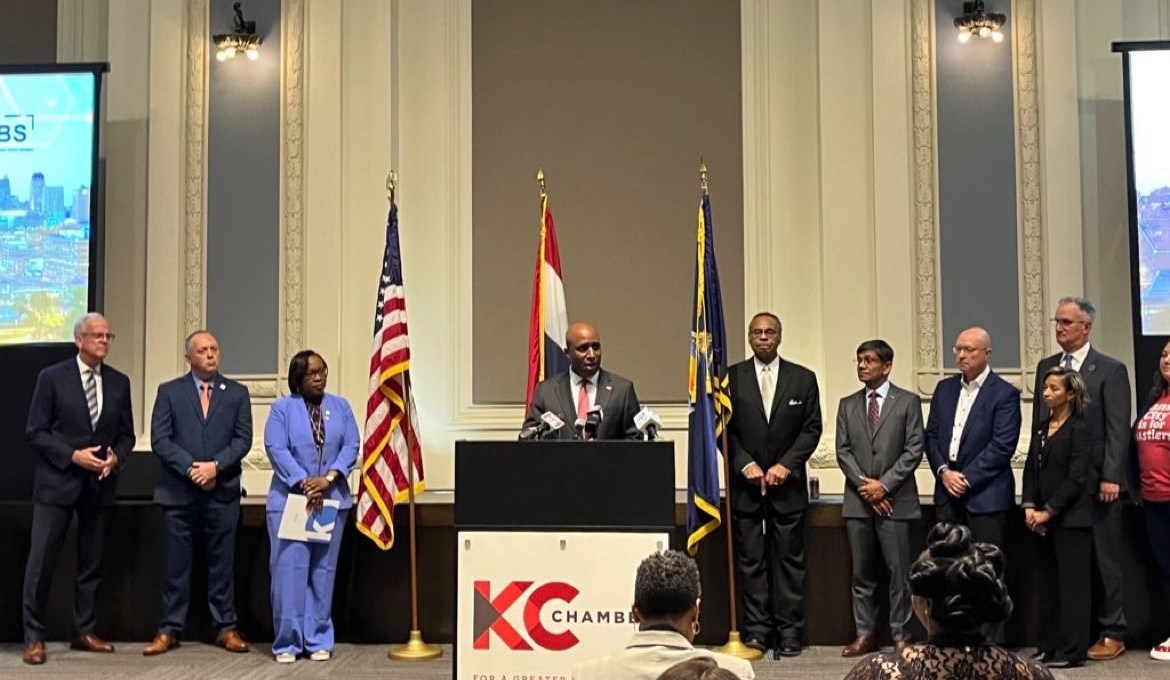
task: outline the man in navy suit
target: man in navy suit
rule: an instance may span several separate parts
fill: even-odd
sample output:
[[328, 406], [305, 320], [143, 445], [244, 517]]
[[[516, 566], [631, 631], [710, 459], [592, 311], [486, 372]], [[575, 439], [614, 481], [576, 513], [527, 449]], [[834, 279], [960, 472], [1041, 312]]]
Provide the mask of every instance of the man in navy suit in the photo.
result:
[[219, 374], [219, 347], [213, 335], [202, 329], [185, 338], [185, 354], [191, 372], [159, 386], [152, 417], [151, 430], [152, 447], [163, 463], [153, 499], [163, 508], [166, 537], [164, 564], [163, 618], [154, 639], [142, 651], [149, 657], [177, 647], [186, 621], [189, 599], [193, 536], [200, 535], [208, 570], [208, 597], [217, 644], [232, 652], [246, 652], [249, 648], [238, 631], [234, 600], [234, 553], [241, 492], [241, 461], [252, 446], [252, 426], [250, 397], [246, 387]]
[[73, 514], [77, 516], [77, 571], [74, 600], [75, 649], [97, 652], [113, 652], [115, 647], [94, 635], [96, 595], [101, 580], [103, 540], [107, 511], [114, 503], [115, 474], [131, 453], [135, 441], [129, 378], [104, 362], [114, 335], [102, 314], [89, 313], [73, 326], [78, 356], [45, 368], [38, 377], [27, 417], [26, 434], [31, 447], [38, 453], [34, 479], [32, 532], [23, 590], [24, 662], [33, 665], [45, 663], [43, 613], [57, 561]]
[[1014, 481], [1010, 463], [1018, 442], [1021, 424], [1020, 391], [991, 371], [988, 361], [992, 351], [990, 334], [975, 326], [960, 333], [953, 348], [960, 374], [940, 381], [933, 394], [925, 434], [926, 455], [936, 478], [934, 497], [938, 520], [966, 524], [976, 540], [994, 544], [1003, 549], [1007, 512], [1015, 504]]

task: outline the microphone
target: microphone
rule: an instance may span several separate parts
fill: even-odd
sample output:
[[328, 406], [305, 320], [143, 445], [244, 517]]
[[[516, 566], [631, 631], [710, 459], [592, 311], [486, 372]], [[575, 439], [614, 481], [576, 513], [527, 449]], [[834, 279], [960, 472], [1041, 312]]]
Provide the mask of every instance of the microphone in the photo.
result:
[[633, 421], [637, 429], [643, 434], [643, 438], [647, 441], [655, 441], [658, 437], [658, 428], [662, 427], [662, 422], [658, 414], [652, 409], [648, 407], [643, 407], [635, 416]]
[[600, 424], [603, 417], [603, 408], [599, 405], [595, 405], [588, 410], [583, 428], [584, 438], [591, 439], [596, 439]]
[[537, 425], [527, 427], [522, 429], [518, 437], [519, 441], [528, 441], [536, 439], [541, 439], [562, 427], [565, 423], [557, 415], [550, 412], [546, 412], [541, 415], [540, 421]]

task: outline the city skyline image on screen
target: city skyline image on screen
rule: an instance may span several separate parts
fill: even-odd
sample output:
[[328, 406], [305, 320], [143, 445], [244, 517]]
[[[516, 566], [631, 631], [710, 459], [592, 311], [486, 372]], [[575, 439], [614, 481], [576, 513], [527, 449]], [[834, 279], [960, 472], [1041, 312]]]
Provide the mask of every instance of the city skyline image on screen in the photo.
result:
[[72, 323], [87, 310], [89, 300], [90, 266], [91, 195], [94, 169], [96, 75], [91, 72], [49, 73], [0, 73], [0, 344], [72, 341]]

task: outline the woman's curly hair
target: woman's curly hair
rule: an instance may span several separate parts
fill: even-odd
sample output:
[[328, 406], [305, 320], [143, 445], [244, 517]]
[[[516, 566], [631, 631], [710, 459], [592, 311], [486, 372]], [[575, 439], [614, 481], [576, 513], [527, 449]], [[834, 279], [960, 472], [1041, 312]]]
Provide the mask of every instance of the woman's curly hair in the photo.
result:
[[1004, 559], [1002, 551], [996, 545], [972, 542], [970, 528], [959, 524], [939, 523], [930, 530], [927, 539], [927, 547], [912, 566], [909, 580], [912, 593], [931, 601], [931, 617], [946, 631], [952, 633], [976, 632], [982, 625], [1002, 622], [1011, 615], [1013, 604], [1003, 579]]

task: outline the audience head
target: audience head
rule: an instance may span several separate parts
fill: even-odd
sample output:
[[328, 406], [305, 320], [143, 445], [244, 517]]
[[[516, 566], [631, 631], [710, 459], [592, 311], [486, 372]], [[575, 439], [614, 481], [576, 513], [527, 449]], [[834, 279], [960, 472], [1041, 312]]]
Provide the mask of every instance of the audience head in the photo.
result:
[[1058, 301], [1058, 305], [1053, 319], [1057, 343], [1061, 346], [1062, 350], [1069, 353], [1077, 351], [1089, 341], [1095, 319], [1096, 310], [1090, 301], [1081, 297], [1065, 297]]
[[657, 680], [739, 680], [739, 677], [729, 670], [719, 667], [715, 660], [709, 657], [698, 657], [675, 664], [658, 676]]
[[327, 386], [328, 367], [322, 356], [310, 349], [300, 351], [294, 355], [290, 361], [288, 373], [288, 386], [291, 394], [300, 395], [310, 401], [319, 400], [323, 395]]
[[1053, 414], [1059, 414], [1067, 405], [1070, 415], [1080, 415], [1084, 413], [1087, 407], [1089, 400], [1085, 383], [1079, 372], [1059, 366], [1055, 366], [1046, 372], [1044, 381], [1043, 398], [1045, 403]]
[[692, 642], [698, 631], [699, 599], [701, 593], [699, 572], [695, 561], [681, 551], [666, 551], [649, 555], [640, 563], [636, 575], [633, 610], [640, 629], [655, 625], [669, 625]]
[[932, 528], [927, 537], [927, 547], [912, 566], [909, 578], [914, 611], [929, 633], [977, 634], [983, 624], [994, 624], [1007, 620], [1012, 610], [1012, 601], [1003, 578], [1004, 557], [999, 548], [991, 544], [973, 542], [969, 528], [960, 524], [939, 523]]
[[957, 336], [953, 349], [958, 367], [964, 378], [969, 382], [977, 378], [987, 367], [991, 353], [991, 336], [985, 329], [978, 327], [972, 327], [963, 331]]

